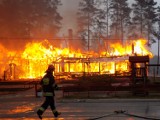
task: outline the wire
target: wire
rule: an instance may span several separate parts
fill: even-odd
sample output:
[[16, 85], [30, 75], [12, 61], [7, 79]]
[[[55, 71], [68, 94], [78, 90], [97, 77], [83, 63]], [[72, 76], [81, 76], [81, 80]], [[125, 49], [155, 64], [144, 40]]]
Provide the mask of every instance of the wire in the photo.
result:
[[116, 110], [118, 111], [114, 111], [114, 113], [110, 114], [106, 114], [102, 116], [97, 117], [89, 119], [85, 119], [88, 120], [96, 120], [102, 118], [112, 116], [110, 115], [122, 114], [133, 117], [146, 119], [149, 120], [160, 120], [159, 118], [153, 118], [141, 116], [133, 114], [126, 113], [126, 111], [122, 110]]
[[128, 116], [130, 116], [140, 118], [151, 120], [160, 120], [160, 119], [156, 118], [153, 118], [141, 116], [132, 114], [125, 113], [121, 113]]
[[96, 120], [102, 118], [112, 116], [110, 115], [115, 115], [115, 113], [111, 113], [113, 114], [106, 114], [102, 116], [97, 117], [89, 119], [85, 119], [88, 120]]

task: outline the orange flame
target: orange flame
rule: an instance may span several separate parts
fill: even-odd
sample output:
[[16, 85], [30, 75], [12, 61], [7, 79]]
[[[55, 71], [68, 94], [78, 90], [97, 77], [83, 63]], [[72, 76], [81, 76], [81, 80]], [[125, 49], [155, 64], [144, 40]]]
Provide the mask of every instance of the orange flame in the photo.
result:
[[[2, 58], [0, 55], [1, 62], [1, 66], [4, 65], [0, 72], [3, 74], [4, 71], [8, 71], [10, 78], [10, 79], [21, 78], [36, 78], [41, 77], [44, 73], [48, 65], [48, 64], [52, 63], [55, 64], [56, 68], [56, 73], [65, 72], [82, 72], [80, 73], [86, 72], [91, 73], [93, 72], [101, 74], [113, 74], [117, 71], [122, 72], [128, 72], [129, 70], [128, 61], [125, 57], [125, 59], [119, 58], [122, 57], [136, 55], [138, 56], [149, 55], [151, 58], [153, 55], [148, 49], [145, 45], [147, 40], [141, 39], [137, 40], [131, 41], [126, 44], [127, 45], [122, 45], [119, 43], [110, 44], [109, 49], [108, 51], [104, 51], [100, 53], [99, 54], [92, 51], [92, 52], [83, 53], [79, 50], [77, 51], [66, 48], [63, 49], [54, 47], [46, 40], [42, 42], [36, 42], [28, 43], [26, 46], [24, 51], [18, 52], [16, 51], [14, 52], [6, 50], [3, 46], [0, 46], [1, 54], [4, 52], [8, 54]], [[111, 59], [114, 55], [115, 59]], [[71, 58], [75, 58], [76, 59], [71, 59]], [[3, 58], [5, 58], [4, 62]], [[68, 61], [71, 60], [73, 61]]]
[[140, 40], [132, 40], [132, 41], [128, 43], [124, 46], [122, 44], [118, 43], [110, 44], [110, 47], [111, 49], [108, 53], [104, 52], [100, 53], [103, 55], [116, 56], [131, 55], [136, 55], [134, 54], [141, 56], [150, 55], [148, 56], [153, 57], [153, 54], [149, 51], [148, 50], [147, 45], [146, 47], [147, 40], [143, 39], [138, 39]]

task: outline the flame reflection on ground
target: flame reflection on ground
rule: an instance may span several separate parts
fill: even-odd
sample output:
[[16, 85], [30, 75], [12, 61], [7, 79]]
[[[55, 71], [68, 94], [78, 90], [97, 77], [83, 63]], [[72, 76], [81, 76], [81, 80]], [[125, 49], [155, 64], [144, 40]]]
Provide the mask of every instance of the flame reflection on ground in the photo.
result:
[[[37, 118], [3, 118], [3, 120], [40, 120]], [[43, 118], [43, 120], [75, 120], [75, 116], [74, 118], [66, 118], [68, 119], [64, 118]], [[118, 118], [120, 120], [141, 120], [143, 119], [128, 118], [123, 117], [122, 119], [120, 118], [122, 117], [117, 117], [113, 118], [109, 118], [111, 120], [116, 120]], [[92, 119], [88, 119], [76, 118], [76, 120], [92, 120]], [[100, 118], [102, 119], [98, 119], [101, 120], [106, 120], [107, 118]], [[93, 119], [93, 120], [94, 120], [95, 119]]]
[[33, 109], [31, 107], [27, 106], [17, 106], [16, 108], [9, 111], [9, 114], [21, 113], [31, 111]]

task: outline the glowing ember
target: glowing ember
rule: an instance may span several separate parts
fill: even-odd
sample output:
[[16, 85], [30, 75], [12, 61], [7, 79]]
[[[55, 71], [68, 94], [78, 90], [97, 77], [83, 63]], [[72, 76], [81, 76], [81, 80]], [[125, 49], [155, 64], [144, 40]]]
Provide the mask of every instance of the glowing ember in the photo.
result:
[[110, 44], [109, 49], [108, 51], [104, 51], [100, 53], [88, 52], [84, 54], [79, 50], [77, 51], [66, 48], [63, 49], [54, 47], [46, 40], [42, 42], [36, 42], [28, 43], [26, 46], [24, 51], [18, 52], [16, 51], [14, 52], [6, 50], [3, 46], [0, 46], [1, 53], [0, 60], [1, 58], [0, 66], [1, 64], [1, 69], [0, 71], [2, 76], [6, 77], [7, 79], [36, 78], [41, 77], [49, 64], [51, 63], [55, 65], [56, 67], [56, 73], [62, 73], [67, 72], [72, 73], [70, 72], [82, 73], [86, 72], [87, 73], [111, 74], [113, 74], [118, 71], [119, 73], [128, 72], [129, 70], [129, 63], [127, 57], [135, 55], [140, 56], [148, 55], [151, 57], [153, 56], [151, 52], [148, 51], [146, 45], [145, 47], [146, 41], [147, 40], [142, 39], [138, 40], [131, 41], [123, 47], [124, 46], [119, 43]]

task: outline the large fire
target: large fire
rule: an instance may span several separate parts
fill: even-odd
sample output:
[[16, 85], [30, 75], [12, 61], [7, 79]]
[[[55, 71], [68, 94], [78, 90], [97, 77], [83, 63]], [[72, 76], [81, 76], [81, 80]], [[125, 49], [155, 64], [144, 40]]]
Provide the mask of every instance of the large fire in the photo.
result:
[[1, 49], [0, 56], [0, 66], [1, 66], [0, 70], [2, 78], [9, 79], [20, 79], [25, 78], [23, 79], [34, 78], [39, 78], [43, 76], [48, 64], [54, 64], [56, 68], [55, 74], [66, 73], [85, 73], [90, 74], [88, 73], [109, 74], [113, 74], [118, 71], [120, 73], [129, 71], [129, 67], [128, 56], [132, 56], [135, 55], [139, 56], [150, 55], [148, 56], [152, 57], [152, 53], [150, 52], [149, 51], [145, 45], [147, 40], [141, 39], [137, 40], [135, 40], [130, 42], [125, 45], [121, 45], [120, 43], [113, 43], [109, 45], [109, 50], [98, 53], [93, 52], [89, 51], [84, 53], [79, 50], [72, 50], [68, 48], [57, 48], [53, 46], [46, 40], [42, 42], [34, 42], [28, 43], [25, 47], [25, 49], [19, 52], [17, 51], [9, 51], [2, 46], [0, 46], [0, 51]]

